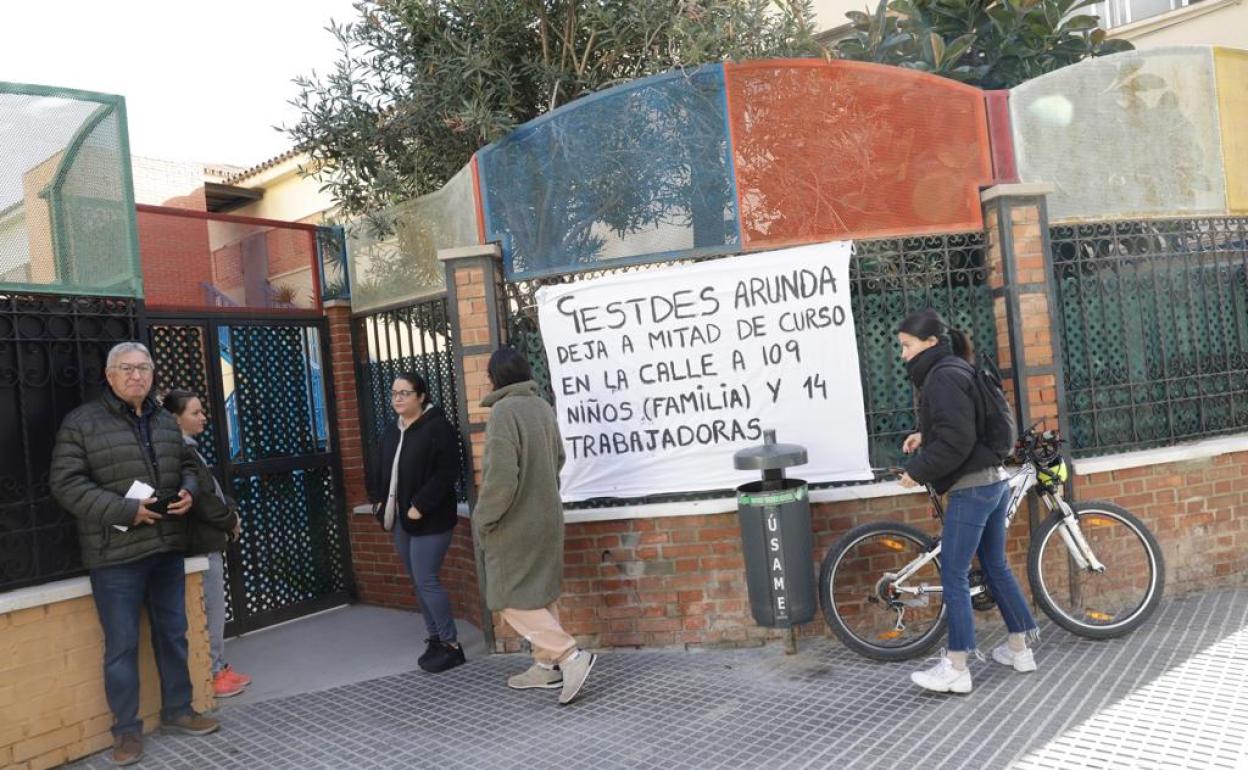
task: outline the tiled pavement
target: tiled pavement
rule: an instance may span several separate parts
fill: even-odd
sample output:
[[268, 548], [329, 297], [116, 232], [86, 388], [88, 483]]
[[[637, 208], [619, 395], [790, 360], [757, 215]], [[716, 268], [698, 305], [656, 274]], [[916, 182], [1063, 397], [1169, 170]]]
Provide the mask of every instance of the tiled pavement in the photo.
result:
[[[1248, 768], [1248, 588], [1166, 602], [1149, 625], [1124, 641], [1096, 642], [1076, 638], [1044, 621], [1037, 656], [1040, 672], [1023, 676], [990, 662], [972, 662], [976, 689], [969, 697], [921, 694], [907, 680], [916, 663], [878, 664], [858, 657], [831, 640], [803, 641], [800, 654], [786, 657], [780, 648], [708, 652], [612, 652], [602, 656], [578, 703], [558, 708], [555, 691], [508, 691], [502, 680], [528, 664], [521, 656], [490, 656], [440, 676], [411, 672], [308, 694], [222, 709], [223, 731], [207, 738], [150, 737], [143, 769], [266, 768], [754, 768], [1197, 768], [1203, 770]], [[981, 647], [986, 651], [1002, 637], [1000, 627], [981, 623]], [[102, 754], [75, 767], [108, 768]]]

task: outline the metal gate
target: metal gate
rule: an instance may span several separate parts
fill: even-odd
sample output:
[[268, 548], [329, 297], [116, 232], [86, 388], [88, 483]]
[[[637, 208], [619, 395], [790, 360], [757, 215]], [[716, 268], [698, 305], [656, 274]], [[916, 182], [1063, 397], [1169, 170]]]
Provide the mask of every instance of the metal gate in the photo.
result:
[[345, 510], [333, 412], [332, 376], [329, 370], [328, 333], [326, 319], [219, 316], [160, 316], [147, 318], [147, 334], [157, 368], [159, 389], [182, 388], [204, 394], [211, 423], [199, 443], [227, 493], [238, 502], [243, 522], [243, 537], [227, 551], [227, 635], [235, 635], [348, 602], [353, 591]]

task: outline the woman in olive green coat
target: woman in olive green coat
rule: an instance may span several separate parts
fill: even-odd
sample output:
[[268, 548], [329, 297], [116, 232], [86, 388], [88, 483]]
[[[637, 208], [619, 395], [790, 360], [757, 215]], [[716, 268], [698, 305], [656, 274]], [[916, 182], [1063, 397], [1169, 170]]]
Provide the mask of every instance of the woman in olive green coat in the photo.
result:
[[560, 625], [556, 603], [562, 587], [564, 526], [559, 487], [559, 473], [565, 457], [554, 411], [539, 394], [526, 359], [513, 349], [505, 347], [492, 354], [487, 371], [493, 391], [481, 403], [492, 410], [487, 424], [482, 481], [472, 516], [473, 532], [483, 555], [487, 605], [532, 644], [534, 663], [528, 670], [507, 680], [513, 689], [562, 689], [559, 702], [567, 705], [577, 696], [598, 656], [578, 648], [575, 640]]

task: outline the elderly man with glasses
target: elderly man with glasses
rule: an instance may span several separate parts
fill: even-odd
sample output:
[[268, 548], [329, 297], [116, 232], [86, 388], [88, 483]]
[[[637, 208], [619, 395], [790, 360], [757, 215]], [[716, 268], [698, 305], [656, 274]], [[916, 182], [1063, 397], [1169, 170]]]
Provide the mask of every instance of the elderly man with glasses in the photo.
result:
[[[51, 466], [51, 489], [57, 501], [76, 518], [84, 566], [88, 567], [94, 599], [105, 638], [104, 668], [105, 692], [114, 717], [112, 761], [119, 765], [133, 764], [142, 757], [138, 647], [140, 607], [148, 609], [162, 695], [161, 723], [165, 730], [200, 736], [216, 731], [218, 722], [198, 714], [191, 709], [192, 690], [187, 661], [184, 555], [188, 531], [186, 517], [196, 490], [196, 463], [172, 414], [159, 408], [151, 395], [155, 367], [146, 347], [133, 341], [114, 345], [106, 360], [105, 374], [109, 388], [97, 399], [84, 404], [66, 416], [58, 433]], [[136, 480], [156, 490], [141, 500], [130, 492]]]

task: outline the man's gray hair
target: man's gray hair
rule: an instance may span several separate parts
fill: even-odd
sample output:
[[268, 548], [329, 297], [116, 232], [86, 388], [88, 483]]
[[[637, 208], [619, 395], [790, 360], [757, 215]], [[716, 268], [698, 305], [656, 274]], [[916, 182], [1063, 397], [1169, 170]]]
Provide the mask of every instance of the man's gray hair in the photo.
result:
[[138, 352], [144, 354], [147, 358], [149, 362], [155, 363], [148, 348], [140, 342], [128, 341], [117, 344], [110, 349], [106, 359], [106, 368], [113, 368], [120, 357], [126, 354]]

